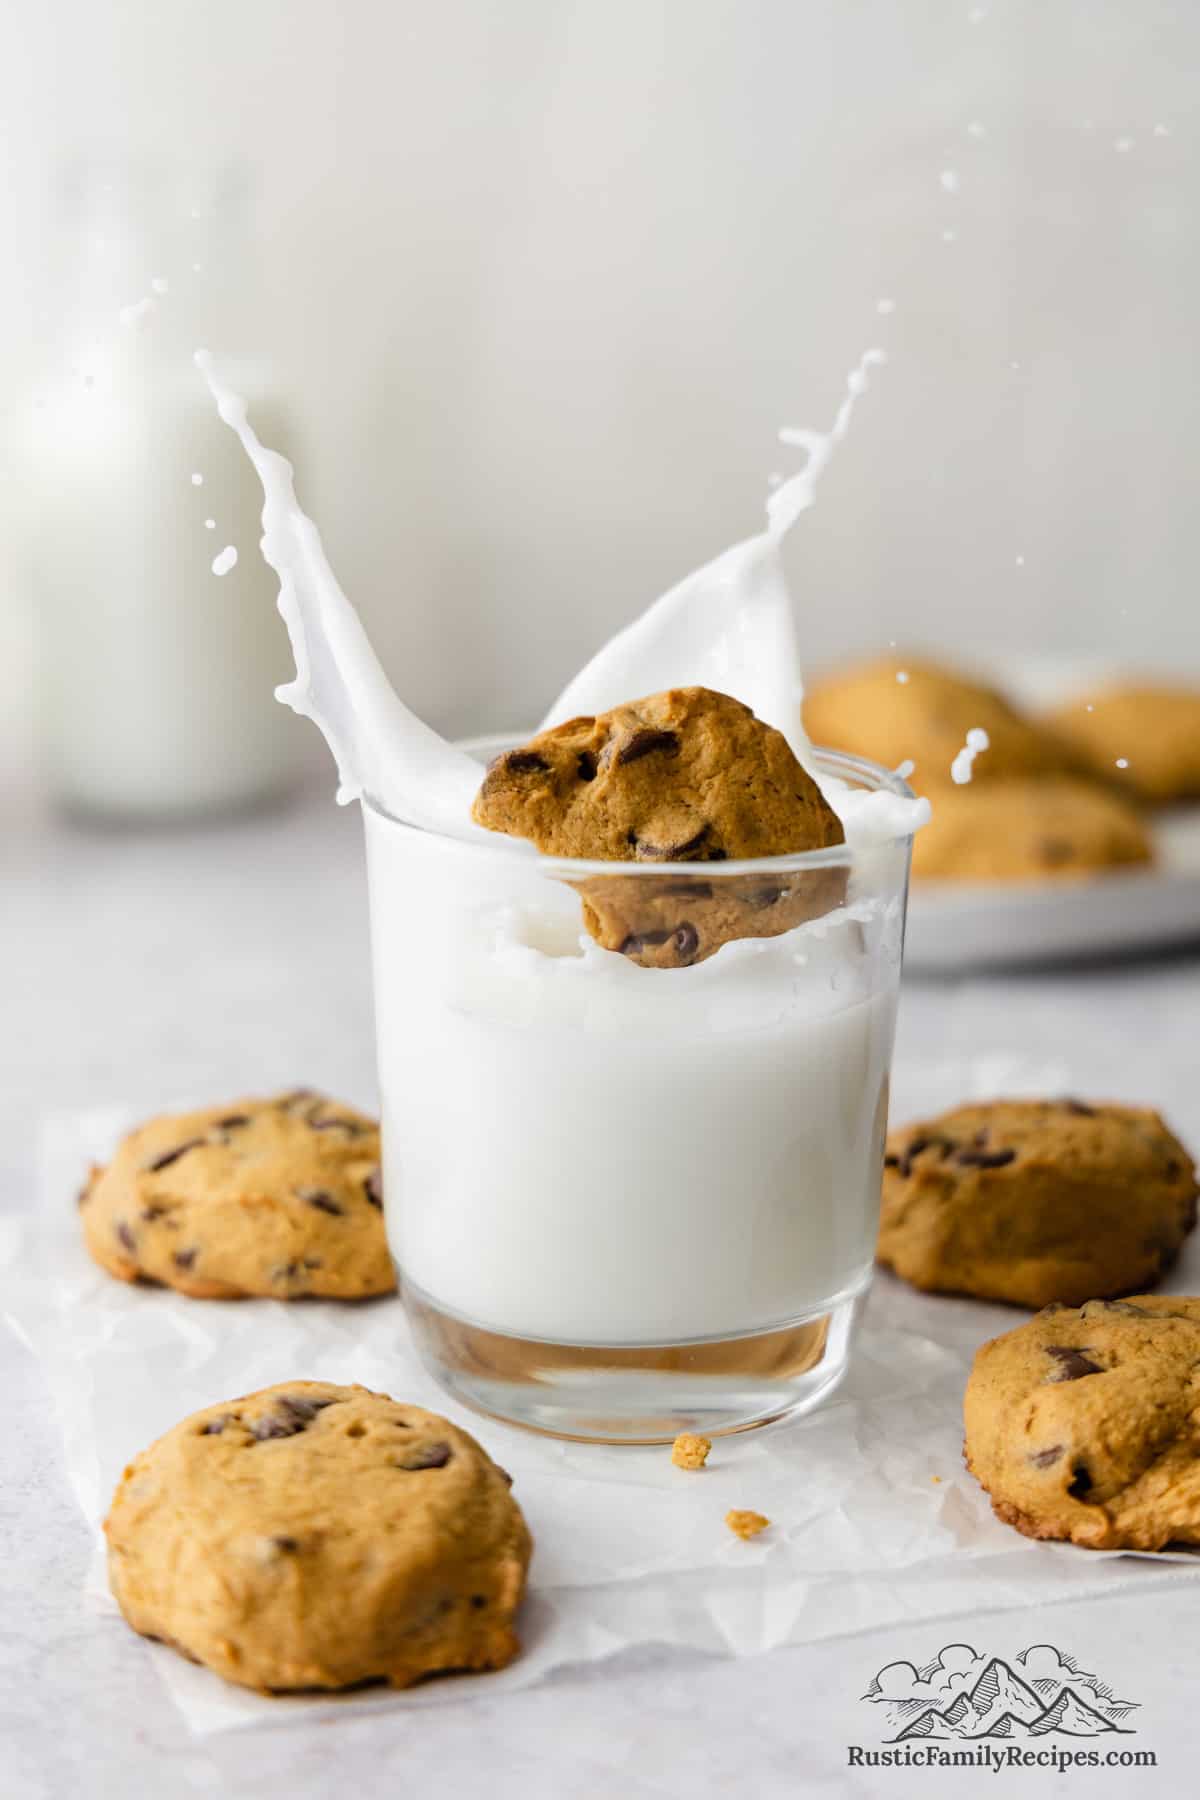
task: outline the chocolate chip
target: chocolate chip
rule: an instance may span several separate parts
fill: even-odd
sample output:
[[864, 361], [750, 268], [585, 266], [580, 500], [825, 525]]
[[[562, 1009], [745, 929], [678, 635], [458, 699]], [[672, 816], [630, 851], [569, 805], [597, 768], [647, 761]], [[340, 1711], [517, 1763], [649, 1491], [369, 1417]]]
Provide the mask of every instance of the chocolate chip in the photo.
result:
[[689, 839], [666, 845], [657, 845], [630, 834], [630, 840], [634, 846], [636, 858], [641, 861], [661, 861], [665, 862], [684, 861], [695, 858], [697, 853], [704, 845], [710, 833], [710, 826], [706, 824]]
[[363, 1135], [367, 1128], [353, 1120], [338, 1116], [329, 1116], [321, 1118], [310, 1115], [308, 1122], [312, 1131], [321, 1131], [339, 1129], [346, 1131], [349, 1136]]
[[382, 1209], [383, 1205], [382, 1172], [380, 1167], [376, 1166], [367, 1177], [364, 1184], [366, 1197], [369, 1203], [378, 1209]]
[[534, 751], [511, 751], [500, 759], [502, 766], [509, 772], [516, 774], [549, 771], [550, 764], [539, 754]]
[[635, 731], [617, 752], [616, 759], [619, 766], [625, 766], [655, 752], [677, 753], [680, 745], [678, 734], [672, 730], [644, 727]]
[[243, 1114], [233, 1114], [218, 1120], [217, 1128], [223, 1130], [233, 1130], [250, 1125], [249, 1115]]
[[978, 1149], [961, 1150], [955, 1159], [960, 1165], [988, 1169], [1004, 1167], [1016, 1160], [1017, 1152], [1010, 1147], [993, 1151]]
[[776, 904], [787, 897], [789, 890], [785, 887], [775, 886], [758, 889], [746, 897], [746, 904], [753, 910], [764, 910]]
[[897, 1163], [900, 1174], [905, 1178], [911, 1177], [913, 1160], [930, 1146], [934, 1140], [927, 1135], [918, 1135], [912, 1139], [903, 1152]]
[[884, 1168], [898, 1168], [900, 1164], [900, 1159], [898, 1155], [888, 1153], [884, 1157]]
[[631, 934], [625, 938], [620, 946], [620, 953], [627, 955], [638, 955], [647, 947], [657, 947], [667, 942], [672, 935], [672, 931], [664, 929], [644, 932], [640, 934]]
[[250, 1428], [252, 1436], [259, 1441], [288, 1437], [301, 1433], [320, 1410], [335, 1402], [321, 1398], [316, 1400], [300, 1396], [283, 1396], [275, 1404], [275, 1410], [257, 1420]]
[[314, 1270], [322, 1267], [322, 1259], [318, 1258], [304, 1258], [302, 1267], [306, 1270]]
[[1055, 1445], [1040, 1451], [1031, 1453], [1028, 1458], [1031, 1465], [1038, 1468], [1046, 1468], [1051, 1466], [1061, 1458], [1065, 1448], [1061, 1445]]
[[286, 1535], [277, 1535], [272, 1537], [271, 1542], [274, 1548], [283, 1554], [293, 1554], [299, 1551], [300, 1547], [299, 1540], [292, 1536]]
[[1116, 1313], [1120, 1315], [1146, 1318], [1155, 1316], [1151, 1310], [1121, 1299], [1105, 1299], [1085, 1302], [1079, 1310], [1082, 1318], [1086, 1318], [1098, 1312]]
[[1075, 847], [1069, 840], [1061, 838], [1047, 838], [1040, 841], [1039, 848], [1041, 859], [1045, 865], [1052, 867], [1059, 866], [1072, 860], [1075, 854]]
[[136, 1239], [129, 1225], [124, 1221], [119, 1221], [115, 1228], [117, 1238], [126, 1249], [132, 1252], [136, 1250]]
[[585, 750], [578, 753], [577, 766], [577, 778], [584, 782], [590, 782], [595, 779], [597, 772], [597, 762], [595, 756], [589, 751]]
[[234, 1415], [229, 1413], [225, 1413], [207, 1422], [201, 1427], [199, 1435], [219, 1435], [229, 1423], [233, 1421]]
[[1089, 1105], [1073, 1097], [1063, 1099], [1062, 1104], [1065, 1110], [1074, 1115], [1092, 1117], [1096, 1116], [1096, 1109]]
[[1060, 1368], [1046, 1379], [1051, 1382], [1062, 1382], [1071, 1381], [1102, 1372], [1101, 1366], [1090, 1359], [1083, 1351], [1071, 1347], [1057, 1346], [1046, 1346], [1046, 1354], [1058, 1362]]
[[451, 1461], [452, 1453], [450, 1446], [441, 1440], [427, 1445], [418, 1447], [402, 1462], [397, 1462], [395, 1466], [407, 1472], [412, 1472], [443, 1467]]
[[198, 1253], [196, 1247], [175, 1252], [173, 1256], [173, 1261], [176, 1266], [183, 1270], [191, 1269]]
[[191, 1150], [204, 1144], [205, 1140], [201, 1138], [194, 1138], [160, 1155], [146, 1165], [147, 1172], [158, 1172], [172, 1165]]
[[295, 1189], [298, 1198], [315, 1209], [332, 1216], [343, 1216], [344, 1210], [327, 1190], [306, 1187]]
[[479, 1610], [485, 1608], [487, 1604], [487, 1600], [486, 1596], [477, 1594], [470, 1597], [470, 1604], [473, 1609]]
[[1067, 1491], [1071, 1498], [1080, 1499], [1090, 1491], [1094, 1484], [1089, 1471], [1083, 1463], [1075, 1464], [1072, 1470], [1072, 1478], [1068, 1486]]
[[296, 1434], [304, 1429], [303, 1425], [271, 1415], [267, 1415], [258, 1420], [250, 1427], [252, 1437], [257, 1441], [264, 1441], [277, 1438], [286, 1438]]
[[283, 1110], [291, 1112], [297, 1110], [304, 1103], [310, 1102], [318, 1098], [315, 1091], [310, 1088], [301, 1087], [289, 1091], [280, 1097], [276, 1104]]
[[166, 1205], [159, 1203], [151, 1203], [142, 1209], [140, 1216], [144, 1222], [154, 1222], [168, 1215], [169, 1209]]
[[336, 1403], [332, 1399], [297, 1396], [284, 1396], [277, 1403], [280, 1408], [306, 1424], [320, 1411]]
[[682, 961], [690, 961], [695, 955], [699, 947], [699, 936], [694, 925], [685, 921], [676, 928], [673, 939], [676, 951]]

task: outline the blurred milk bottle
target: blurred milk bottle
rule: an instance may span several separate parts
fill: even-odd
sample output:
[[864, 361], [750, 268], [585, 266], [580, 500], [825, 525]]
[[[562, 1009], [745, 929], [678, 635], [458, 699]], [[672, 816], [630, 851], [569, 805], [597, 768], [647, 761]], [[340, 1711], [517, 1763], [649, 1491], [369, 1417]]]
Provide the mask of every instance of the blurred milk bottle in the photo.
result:
[[[275, 607], [276, 585], [259, 554], [261, 494], [254, 472], [216, 410], [191, 357], [198, 344], [227, 353], [246, 307], [248, 237], [244, 189], [235, 174], [200, 180], [157, 165], [118, 164], [77, 170], [66, 182], [63, 211], [64, 303], [36, 408], [30, 458], [29, 569], [37, 627], [40, 756], [53, 798], [70, 810], [114, 819], [169, 820], [262, 803], [286, 793], [296, 765], [296, 722], [273, 700], [273, 687], [290, 672], [286, 634]], [[221, 359], [270, 443], [280, 441], [259, 363]]]

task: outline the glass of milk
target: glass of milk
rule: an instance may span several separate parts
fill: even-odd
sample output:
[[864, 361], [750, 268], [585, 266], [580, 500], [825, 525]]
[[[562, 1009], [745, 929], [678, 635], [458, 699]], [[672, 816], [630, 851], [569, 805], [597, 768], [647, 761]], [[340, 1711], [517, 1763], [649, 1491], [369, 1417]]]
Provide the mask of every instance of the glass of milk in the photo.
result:
[[[668, 1441], [680, 1431], [729, 1432], [807, 1411], [831, 1391], [845, 1371], [856, 1315], [872, 1274], [912, 837], [883, 830], [829, 850], [751, 862], [667, 865], [594, 863], [537, 856], [512, 839], [462, 840], [415, 827], [365, 805], [384, 1141], [384, 1215], [420, 1353], [441, 1383], [466, 1404], [506, 1420], [565, 1437], [630, 1442]], [[649, 969], [595, 943], [582, 926], [580, 888], [616, 876], [633, 883], [698, 883], [716, 893], [807, 892], [805, 922], [778, 936], [737, 938], [692, 967]], [[909, 795], [899, 778], [858, 759], [820, 752], [816, 772], [840, 812], [866, 796]]]

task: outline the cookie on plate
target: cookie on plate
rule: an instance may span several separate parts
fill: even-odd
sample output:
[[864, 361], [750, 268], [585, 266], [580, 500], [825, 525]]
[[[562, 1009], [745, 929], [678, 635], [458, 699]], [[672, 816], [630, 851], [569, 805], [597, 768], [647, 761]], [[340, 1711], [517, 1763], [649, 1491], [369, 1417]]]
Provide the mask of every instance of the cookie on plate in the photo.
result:
[[920, 794], [950, 781], [952, 763], [964, 746], [968, 730], [984, 729], [990, 746], [975, 757], [971, 779], [981, 784], [1008, 777], [1053, 774], [1070, 767], [1070, 753], [1049, 729], [1022, 716], [998, 690], [957, 671], [919, 658], [892, 656], [853, 665], [818, 678], [805, 695], [802, 709], [806, 728], [814, 743], [859, 755], [892, 769], [909, 760], [916, 764], [911, 783]]
[[378, 1126], [363, 1114], [308, 1090], [297, 1090], [272, 1099], [250, 1099], [185, 1114], [157, 1117], [125, 1137], [108, 1167], [94, 1169], [79, 1199], [85, 1243], [95, 1260], [121, 1280], [160, 1282], [196, 1298], [319, 1296], [351, 1300], [391, 1292], [396, 1280], [383, 1224]]
[[1174, 1260], [1196, 1217], [1197, 1183], [1191, 1157], [1153, 1110], [1067, 1099], [1056, 1101], [1000, 1101], [970, 1104], [889, 1133], [886, 1149], [877, 1260], [921, 1289], [1035, 1307], [1136, 1292], [1157, 1281]]
[[1050, 777], [1042, 779], [1000, 780], [931, 787], [932, 818], [914, 838], [912, 868], [914, 879], [963, 882], [1010, 883], [1075, 880], [1154, 862], [1154, 843], [1139, 812], [1123, 797], [1096, 784], [1068, 777]]
[[964, 1398], [965, 1459], [1001, 1519], [1030, 1537], [1067, 1540], [1090, 1548], [1160, 1550], [1172, 1543], [1200, 1544], [1200, 1429], [1197, 1422], [1197, 1370], [1200, 1366], [1200, 1298], [1139, 1296], [1134, 1301], [1090, 1300], [1077, 1309], [1052, 1305], [1018, 1328], [983, 1345], [976, 1355]]
[[1071, 746], [1084, 767], [1108, 781], [1120, 784], [1149, 804], [1163, 804], [1200, 798], [1200, 690], [1147, 683], [1109, 686], [1065, 704], [1049, 715], [1048, 724]]
[[[714, 864], [835, 848], [845, 841], [841, 823], [780, 732], [760, 721], [742, 702], [711, 690], [695, 687], [671, 690], [548, 729], [494, 760], [472, 808], [475, 821], [493, 830], [527, 838], [548, 855], [638, 864]], [[644, 966], [675, 968], [703, 961], [732, 939], [775, 936], [838, 903], [844, 888], [844, 868], [722, 879], [718, 873], [593, 877], [579, 882], [585, 926], [598, 943]]]
[[343, 1687], [374, 1680], [404, 1687], [434, 1672], [501, 1668], [520, 1650], [512, 1624], [524, 1587], [532, 1540], [504, 1473], [473, 1438], [443, 1418], [362, 1388], [298, 1380], [200, 1410], [167, 1432], [124, 1471], [105, 1524], [111, 1588], [129, 1625], [144, 1635], [163, 1640], [232, 1682], [267, 1692]]

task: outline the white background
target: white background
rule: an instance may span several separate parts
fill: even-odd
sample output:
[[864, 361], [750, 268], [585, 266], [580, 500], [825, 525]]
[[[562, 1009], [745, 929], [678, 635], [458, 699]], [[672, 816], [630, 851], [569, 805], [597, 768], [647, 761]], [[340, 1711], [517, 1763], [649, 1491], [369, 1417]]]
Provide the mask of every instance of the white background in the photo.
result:
[[1105, 648], [1132, 659], [1200, 664], [1196, 608], [1196, 82], [1200, 8], [1161, 0], [370, 0], [58, 1], [42, 8], [7, 2], [0, 73], [5, 179], [0, 185], [0, 383], [9, 415], [0, 608], [0, 705], [20, 730], [31, 622], [21, 552], [21, 427], [62, 299], [51, 279], [54, 166], [77, 152], [152, 148], [203, 162], [242, 157], [254, 188], [254, 280], [229, 259], [224, 275], [243, 339], [269, 348], [306, 499], [404, 697], [441, 724], [478, 727], [531, 719], [588, 651], [665, 585], [756, 524], [779, 423], [828, 423], [850, 364], [873, 342], [891, 352], [793, 553], [805, 639], [813, 660], [893, 638], [954, 648]]

